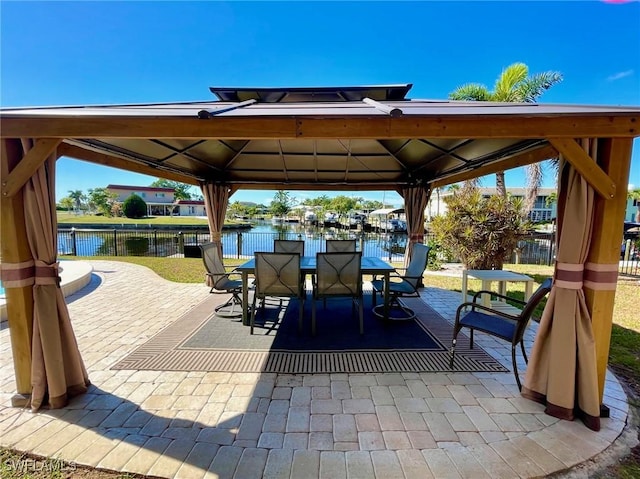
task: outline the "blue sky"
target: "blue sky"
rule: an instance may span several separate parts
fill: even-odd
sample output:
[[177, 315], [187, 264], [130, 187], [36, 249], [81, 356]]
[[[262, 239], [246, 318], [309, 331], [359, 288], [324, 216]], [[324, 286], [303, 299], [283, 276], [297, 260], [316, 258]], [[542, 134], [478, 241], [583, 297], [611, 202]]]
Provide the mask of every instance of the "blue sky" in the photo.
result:
[[[208, 86], [315, 86], [413, 83], [410, 98], [445, 99], [453, 88], [468, 82], [484, 83], [490, 88], [503, 68], [514, 62], [525, 62], [533, 73], [551, 70], [562, 72], [565, 80], [542, 96], [540, 102], [618, 105], [640, 105], [640, 3], [566, 2], [203, 2], [1, 2], [0, 23], [0, 105], [7, 106], [102, 104], [204, 100], [212, 98]], [[64, 158], [58, 161], [56, 190], [58, 200], [71, 190], [101, 187], [110, 183], [148, 185], [154, 178]], [[269, 203], [274, 192], [239, 191], [230, 199]], [[629, 182], [640, 187], [640, 142], [636, 140]], [[507, 172], [507, 186], [523, 186], [525, 178], [520, 169]], [[361, 192], [356, 195], [381, 200], [382, 192]], [[554, 186], [553, 172], [547, 171], [544, 186]], [[400, 196], [387, 192], [385, 199], [399, 205]], [[293, 192], [294, 197], [318, 196], [319, 192]], [[494, 186], [494, 177], [486, 177], [482, 186]]]

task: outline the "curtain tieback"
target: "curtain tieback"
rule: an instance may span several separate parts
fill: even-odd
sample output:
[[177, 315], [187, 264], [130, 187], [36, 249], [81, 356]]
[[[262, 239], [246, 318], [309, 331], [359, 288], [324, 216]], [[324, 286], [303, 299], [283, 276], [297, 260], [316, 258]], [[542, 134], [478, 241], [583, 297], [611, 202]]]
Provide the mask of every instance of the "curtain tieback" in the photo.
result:
[[29, 260], [24, 262], [14, 263], [2, 263], [0, 266], [0, 277], [5, 288], [18, 288], [33, 285], [35, 280], [35, 264], [33, 260]]
[[616, 289], [619, 266], [618, 262], [607, 264], [600, 264], [589, 262], [585, 264], [584, 286], [589, 289], [594, 290], [607, 290], [612, 291]]
[[583, 286], [592, 290], [615, 290], [617, 281], [618, 271], [618, 263], [606, 264], [598, 264], [589, 262], [585, 264], [577, 264], [556, 262], [556, 272], [554, 280], [554, 284], [565, 289], [572, 289], [577, 290], [582, 288]]
[[554, 284], [559, 287], [566, 289], [577, 290], [582, 289], [583, 285], [584, 268], [584, 264], [577, 264], [556, 262], [556, 267], [555, 271]]
[[59, 268], [59, 263], [57, 262], [50, 265], [40, 260], [28, 260], [28, 261], [17, 263], [2, 263], [0, 270], [0, 275], [4, 287], [9, 288], [17, 288], [34, 285], [50, 285], [48, 284], [60, 285]]
[[214, 242], [220, 242], [221, 240], [221, 232], [211, 232], [210, 235], [211, 241]]
[[409, 236], [410, 242], [418, 242], [422, 243], [424, 239], [424, 235], [422, 234], [413, 234]]
[[45, 262], [39, 260], [35, 260], [35, 285], [55, 285], [59, 286], [61, 281], [59, 274], [59, 263], [48, 264]]

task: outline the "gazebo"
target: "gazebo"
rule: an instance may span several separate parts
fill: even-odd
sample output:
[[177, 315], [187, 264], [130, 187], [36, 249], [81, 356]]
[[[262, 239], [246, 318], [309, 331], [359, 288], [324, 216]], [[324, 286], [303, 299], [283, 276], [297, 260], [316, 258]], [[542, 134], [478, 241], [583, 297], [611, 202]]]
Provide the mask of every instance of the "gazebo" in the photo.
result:
[[433, 188], [553, 158], [561, 157], [558, 222], [559, 241], [553, 291], [544, 314], [525, 382], [524, 396], [545, 403], [549, 413], [570, 419], [579, 413], [594, 430], [598, 427], [609, 348], [616, 280], [633, 138], [639, 136], [640, 107], [633, 107], [407, 100], [411, 84], [373, 86], [300, 88], [210, 88], [218, 101], [92, 106], [12, 108], [0, 109], [2, 147], [1, 180], [2, 276], [6, 291], [16, 382], [15, 406], [29, 403], [36, 410], [47, 397], [53, 407], [64, 405], [68, 396], [86, 390], [88, 380], [58, 283], [54, 186], [56, 159], [63, 156], [200, 186], [204, 194], [212, 239], [219, 239], [229, 197], [239, 189], [335, 190], [396, 190], [404, 199], [410, 243], [422, 242], [424, 209]]

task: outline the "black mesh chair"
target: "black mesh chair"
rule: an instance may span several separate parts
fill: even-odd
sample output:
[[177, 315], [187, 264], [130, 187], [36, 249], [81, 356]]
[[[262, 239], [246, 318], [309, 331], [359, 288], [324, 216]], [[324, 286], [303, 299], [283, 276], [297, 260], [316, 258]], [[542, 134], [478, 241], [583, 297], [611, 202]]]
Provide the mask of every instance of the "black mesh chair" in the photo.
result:
[[218, 243], [210, 242], [200, 245], [203, 260], [206, 271], [207, 279], [207, 284], [211, 286], [210, 293], [231, 293], [229, 300], [215, 308], [216, 315], [231, 318], [237, 318], [242, 316], [242, 301], [240, 295], [242, 291], [242, 281], [239, 279], [231, 279], [231, 276], [241, 276], [241, 274], [232, 271], [227, 273], [222, 260], [220, 247]]
[[335, 252], [356, 252], [356, 239], [336, 240], [331, 240], [327, 239], [326, 242], [326, 252], [330, 253]]
[[[389, 319], [396, 320], [407, 320], [415, 318], [416, 315], [414, 311], [406, 306], [401, 302], [401, 298], [406, 297], [419, 297], [418, 288], [420, 287], [424, 272], [428, 263], [428, 255], [431, 247], [423, 244], [414, 244], [412, 256], [404, 275], [395, 274], [391, 276], [389, 283]], [[384, 289], [384, 281], [375, 279], [372, 282], [372, 301], [374, 308], [374, 314], [380, 318], [384, 317], [383, 310], [384, 305], [380, 305], [376, 306], [376, 298], [377, 294], [383, 295]]]
[[[326, 303], [327, 299], [342, 297], [352, 298], [352, 311], [355, 312], [355, 306], [358, 305], [360, 334], [364, 332], [363, 296], [361, 266], [361, 252], [336, 252], [332, 253], [316, 253], [316, 273], [313, 286], [312, 319], [312, 335], [316, 335], [316, 300], [322, 299]], [[334, 333], [339, 334], [339, 330]]]
[[[544, 281], [527, 302], [522, 301], [489, 291], [480, 291], [475, 294], [472, 301], [461, 304], [457, 309], [454, 327], [450, 361], [450, 367], [454, 368], [455, 350], [458, 334], [462, 328], [468, 328], [470, 332], [470, 348], [473, 348], [474, 329], [511, 343], [511, 347], [513, 370], [519, 390], [522, 388], [518, 372], [516, 360], [516, 346], [520, 344], [524, 360], [528, 363], [523, 340], [525, 331], [534, 311], [540, 302], [551, 290], [552, 282], [550, 278]], [[507, 299], [523, 306], [522, 312], [518, 315], [510, 314], [501, 310], [485, 306], [479, 303], [479, 299], [483, 294], [490, 294], [498, 298]], [[466, 312], [469, 307], [470, 311]]]
[[301, 275], [300, 262], [300, 253], [283, 253], [255, 252], [255, 292], [252, 304], [250, 323], [250, 334], [253, 334], [255, 319], [257, 311], [256, 304], [257, 299], [262, 300], [262, 308], [267, 297], [290, 298], [297, 298], [299, 302], [299, 332], [302, 332], [304, 305], [306, 291], [303, 284], [300, 280]]
[[302, 258], [304, 255], [304, 240], [280, 240], [276, 239], [274, 242], [274, 252], [279, 253], [298, 253]]

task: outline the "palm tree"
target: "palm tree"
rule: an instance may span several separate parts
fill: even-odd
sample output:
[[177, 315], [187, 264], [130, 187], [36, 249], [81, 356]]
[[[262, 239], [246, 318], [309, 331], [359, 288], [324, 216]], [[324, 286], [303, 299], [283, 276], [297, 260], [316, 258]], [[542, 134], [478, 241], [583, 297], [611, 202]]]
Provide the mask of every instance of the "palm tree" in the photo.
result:
[[[497, 79], [493, 91], [489, 91], [485, 85], [474, 83], [465, 84], [457, 88], [448, 95], [451, 100], [512, 102], [534, 103], [539, 96], [554, 85], [562, 81], [562, 76], [559, 72], [549, 71], [529, 76], [529, 70], [527, 65], [523, 63], [515, 63], [505, 68]], [[538, 189], [542, 180], [542, 171], [540, 162], [527, 166], [527, 191], [525, 201], [525, 211], [530, 211], [536, 198]], [[506, 196], [504, 171], [496, 172], [496, 187], [499, 195]]]
[[82, 203], [86, 198], [86, 197], [82, 191], [83, 190], [69, 190], [68, 193], [69, 193], [69, 197], [73, 200], [75, 205], [74, 209], [77, 213], [79, 211], [82, 205]]

